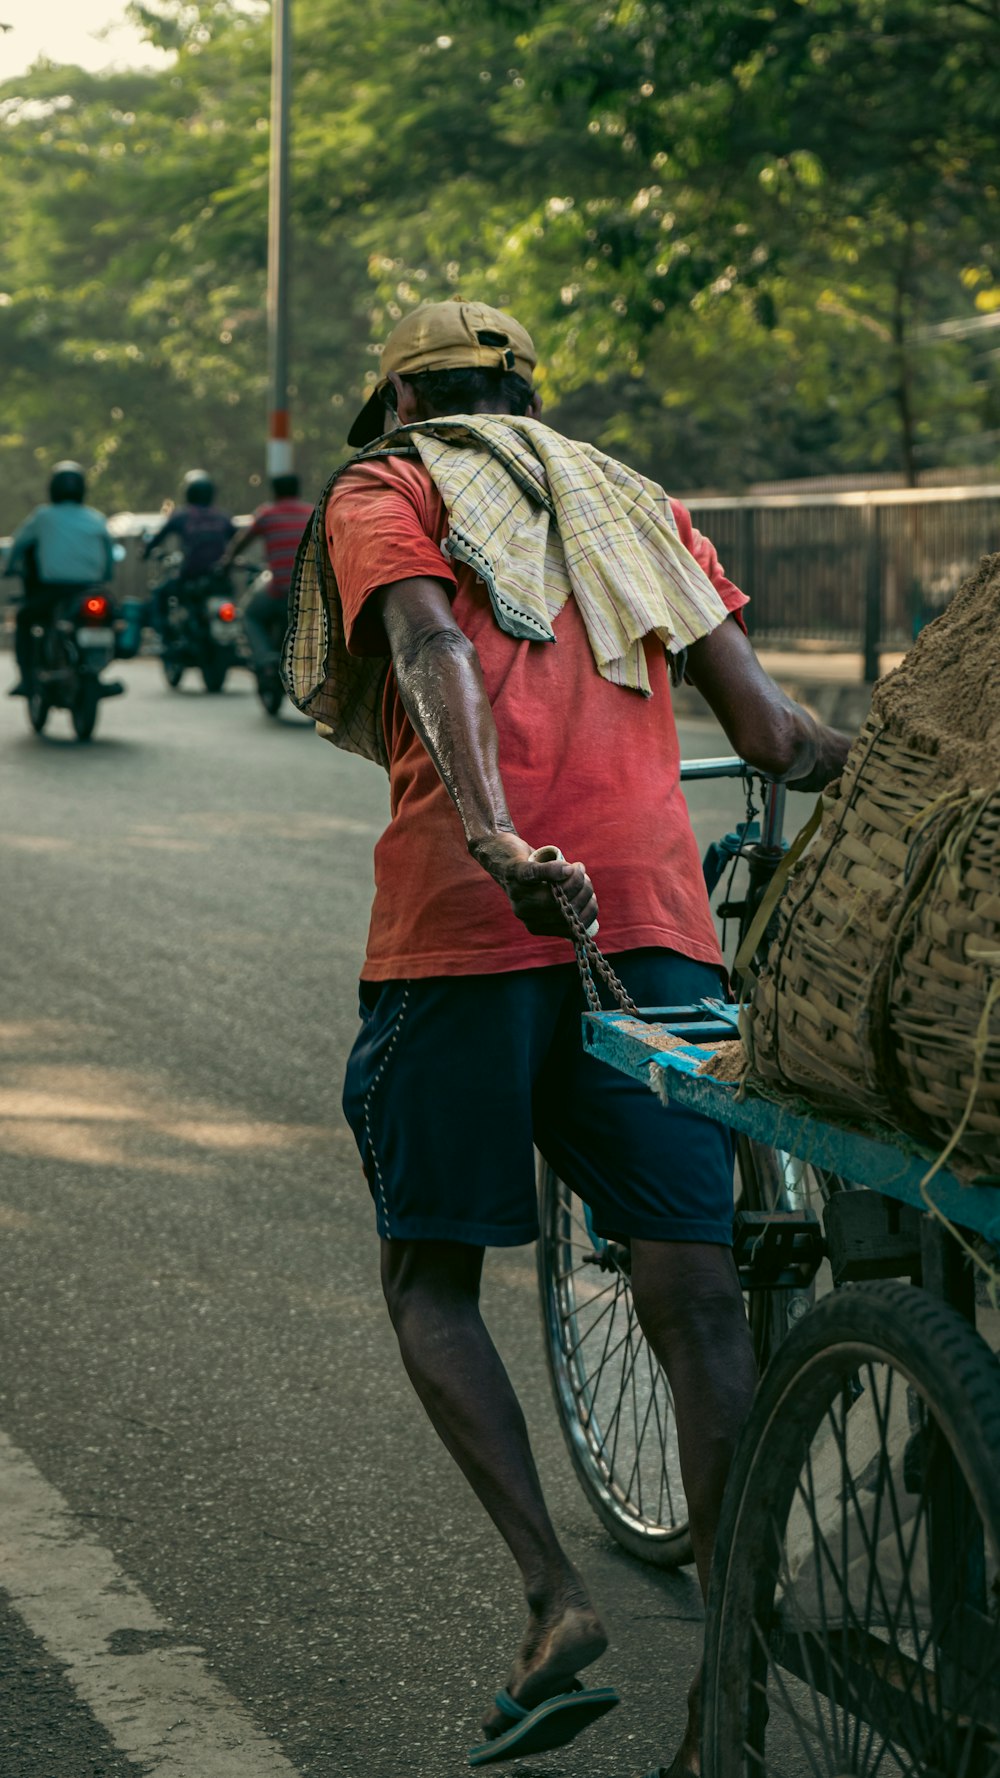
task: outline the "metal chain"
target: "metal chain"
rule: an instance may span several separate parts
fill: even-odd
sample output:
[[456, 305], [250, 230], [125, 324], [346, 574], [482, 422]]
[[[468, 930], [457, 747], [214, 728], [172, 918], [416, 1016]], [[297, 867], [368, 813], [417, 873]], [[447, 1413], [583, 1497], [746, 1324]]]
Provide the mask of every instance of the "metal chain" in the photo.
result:
[[639, 1010], [610, 964], [583, 926], [573, 909], [563, 888], [554, 883], [549, 886], [570, 930], [580, 976], [588, 1008], [591, 1012], [600, 1013], [603, 1009], [595, 975], [603, 981], [622, 1012], [636, 1018], [641, 1017]]
[[[603, 981], [621, 1011], [632, 1017], [641, 1018], [640, 1012], [608, 960], [599, 949], [594, 939], [588, 935], [561, 886], [553, 883], [551, 891], [569, 927], [588, 1010], [599, 1014], [603, 1009], [596, 977]], [[748, 772], [744, 779], [747, 825], [752, 822], [758, 811], [755, 800], [753, 774]], [[734, 857], [730, 877], [730, 885], [739, 859], [739, 853]]]

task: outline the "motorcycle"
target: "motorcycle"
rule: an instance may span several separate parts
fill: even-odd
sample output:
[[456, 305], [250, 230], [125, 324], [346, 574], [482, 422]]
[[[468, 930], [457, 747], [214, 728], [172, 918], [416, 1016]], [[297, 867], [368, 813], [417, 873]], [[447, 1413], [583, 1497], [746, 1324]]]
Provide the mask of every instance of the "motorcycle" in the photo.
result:
[[199, 667], [207, 693], [222, 692], [230, 667], [236, 663], [238, 652], [238, 612], [230, 592], [228, 579], [218, 572], [174, 584], [167, 595], [161, 658], [167, 685], [177, 690], [187, 667]]
[[[269, 622], [266, 648], [262, 648], [257, 632], [258, 627], [244, 623], [248, 661], [255, 678], [257, 693], [264, 710], [273, 718], [279, 715], [285, 695], [280, 673], [281, 648], [287, 621], [284, 601], [275, 601], [274, 623]], [[248, 587], [244, 608], [261, 592], [266, 592], [272, 580], [271, 570], [250, 569], [254, 577]]]
[[28, 678], [27, 707], [30, 725], [36, 734], [42, 734], [51, 708], [68, 709], [77, 740], [90, 741], [95, 729], [99, 706], [102, 699], [123, 694], [126, 686], [116, 681], [101, 682], [100, 674], [116, 655], [116, 633], [113, 603], [99, 586], [84, 587], [63, 599], [50, 620], [31, 625], [32, 657]]

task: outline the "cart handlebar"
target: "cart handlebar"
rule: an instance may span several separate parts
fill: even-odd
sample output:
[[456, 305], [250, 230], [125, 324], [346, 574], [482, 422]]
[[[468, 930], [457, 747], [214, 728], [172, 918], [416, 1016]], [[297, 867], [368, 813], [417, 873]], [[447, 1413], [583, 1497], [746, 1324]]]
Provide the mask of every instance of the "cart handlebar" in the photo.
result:
[[682, 760], [680, 767], [680, 776], [682, 781], [720, 778], [744, 778], [752, 769], [741, 759], [734, 756], [688, 760]]
[[783, 782], [773, 779], [735, 756], [682, 760], [680, 767], [681, 782], [720, 779], [745, 778], [751, 775], [758, 777], [765, 787], [759, 847], [765, 852], [779, 854], [783, 851], [783, 831], [787, 788]]

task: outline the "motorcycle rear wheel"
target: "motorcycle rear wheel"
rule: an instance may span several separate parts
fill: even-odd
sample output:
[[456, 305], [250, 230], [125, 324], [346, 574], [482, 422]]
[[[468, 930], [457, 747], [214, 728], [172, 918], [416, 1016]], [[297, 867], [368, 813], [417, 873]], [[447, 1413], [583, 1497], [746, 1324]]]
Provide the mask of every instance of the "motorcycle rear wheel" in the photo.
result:
[[204, 659], [201, 670], [206, 692], [213, 694], [221, 693], [224, 687], [228, 671], [229, 661], [224, 655], [214, 652]]
[[284, 688], [276, 675], [261, 678], [258, 682], [258, 694], [264, 709], [270, 716], [275, 717], [279, 714], [284, 698]]
[[78, 741], [85, 742], [92, 738], [96, 724], [100, 697], [99, 688], [96, 680], [88, 676], [80, 682], [71, 707], [71, 718], [74, 732]]
[[41, 735], [44, 729], [51, 706], [42, 688], [35, 685], [29, 692], [27, 700], [27, 711], [30, 725], [35, 734]]

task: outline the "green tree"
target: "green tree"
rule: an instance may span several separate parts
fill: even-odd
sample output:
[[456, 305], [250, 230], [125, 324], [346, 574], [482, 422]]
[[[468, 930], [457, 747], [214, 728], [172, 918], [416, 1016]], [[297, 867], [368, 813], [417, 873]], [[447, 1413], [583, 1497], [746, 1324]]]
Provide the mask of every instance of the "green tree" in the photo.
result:
[[[998, 191], [985, 179], [1000, 103], [988, 70], [997, 28], [991, 0], [776, 0], [759, 9], [723, 0], [337, 0], [297, 0], [293, 158], [295, 421], [306, 485], [317, 486], [344, 447], [346, 425], [388, 326], [420, 299], [475, 293], [521, 312], [539, 339], [545, 400], [556, 422], [605, 444], [679, 488], [851, 469], [974, 462], [999, 424], [996, 367], [975, 333], [947, 329], [1000, 309], [996, 245]], [[269, 19], [223, 0], [173, 1], [135, 15], [176, 60], [166, 71], [98, 76], [45, 64], [0, 91], [0, 170], [5, 192], [0, 344], [6, 366], [1, 529], [30, 505], [55, 457], [78, 455], [105, 507], [156, 508], [192, 462], [208, 462], [235, 509], [258, 497], [266, 405], [264, 305], [267, 200]]]
[[[690, 0], [668, 7], [639, 0], [544, 0], [516, 5], [526, 77], [518, 108], [538, 124], [556, 113], [564, 126], [545, 162], [577, 217], [577, 269], [564, 288], [566, 353], [610, 356], [608, 328], [631, 355], [637, 377], [664, 357], [681, 366], [682, 315], [700, 318], [697, 359], [714, 362], [716, 342], [733, 372], [708, 379], [730, 397], [748, 379], [738, 360], [741, 342], [767, 370], [744, 417], [775, 464], [785, 453], [782, 441], [807, 430], [825, 468], [864, 462], [892, 464], [915, 478], [919, 465], [971, 447], [962, 434], [989, 431], [996, 414], [995, 380], [987, 362], [941, 343], [935, 321], [994, 304], [998, 189], [981, 175], [993, 163], [1000, 102], [992, 75], [999, 15], [987, 0], [779, 0], [765, 8]], [[792, 401], [774, 404], [774, 345], [781, 345]], [[698, 417], [685, 396], [685, 422]]]

